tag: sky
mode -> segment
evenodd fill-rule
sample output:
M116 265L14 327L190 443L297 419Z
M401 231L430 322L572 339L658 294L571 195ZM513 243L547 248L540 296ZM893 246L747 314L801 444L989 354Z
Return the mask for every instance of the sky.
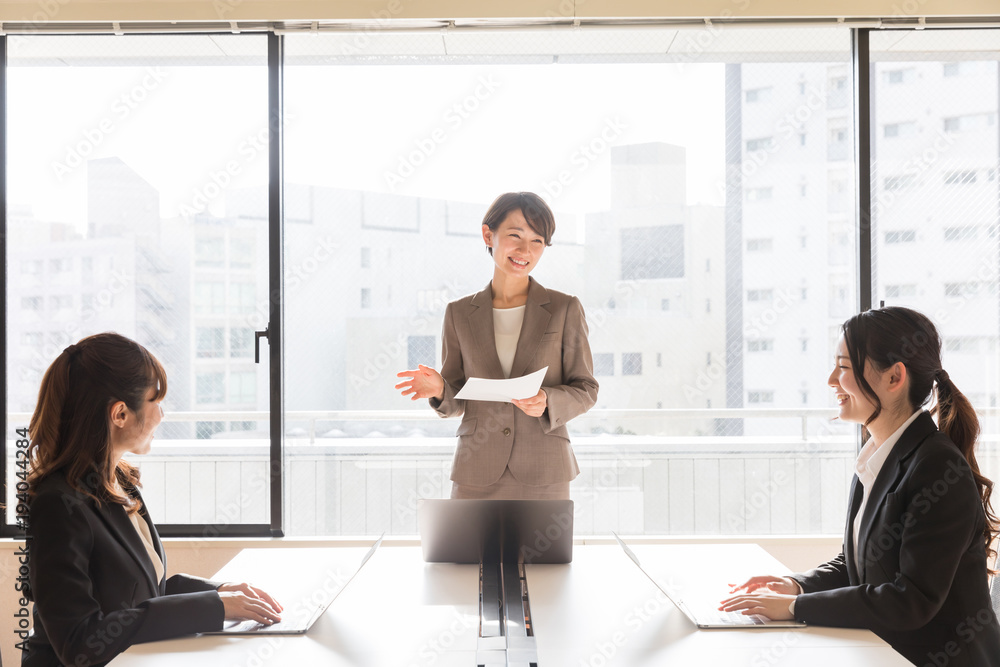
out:
M285 85L286 136L285 182L486 203L505 190L538 190L558 211L581 214L610 207L610 146L657 141L687 146L687 202L721 204L716 184L723 178L723 69L716 64L546 65L288 66ZM266 71L263 66L18 67L14 59L8 87L10 139L10 203L29 207L36 218L86 225L86 160L117 155L160 192L164 218L205 209L224 216L226 194L240 187L264 187L267 178Z

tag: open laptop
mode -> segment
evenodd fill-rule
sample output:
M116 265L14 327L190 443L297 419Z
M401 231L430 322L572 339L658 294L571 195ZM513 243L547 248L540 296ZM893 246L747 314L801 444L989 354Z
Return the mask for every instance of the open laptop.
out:
M417 506L418 528L425 562L481 563L499 558L505 562L536 564L569 563L572 559L574 506L572 500L498 500L420 499Z
M291 614L287 609L283 614L283 620L277 623L266 625L253 620L237 621L226 621L222 630L203 633L208 634L240 635L261 634L294 635L305 634L360 571L381 544L384 536L384 531L367 552L357 567L346 580L338 586L328 598L325 593L320 604L313 609L309 607L314 598L310 597L308 602L302 603Z
M626 554L635 564L669 600L700 629L764 629L787 628L804 628L806 624L796 620L773 621L758 615L747 615L740 612L726 612L718 609L719 600L685 600L672 586L665 586L644 568L635 554L617 534L613 532L615 538Z

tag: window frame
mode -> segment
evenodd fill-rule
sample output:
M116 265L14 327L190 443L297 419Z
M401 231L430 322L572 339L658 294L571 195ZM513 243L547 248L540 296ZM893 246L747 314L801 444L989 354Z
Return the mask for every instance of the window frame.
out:
M283 165L283 36L272 26L267 30L268 108L268 279L269 291L267 328L258 335L268 339L270 437L270 520L268 524L211 525L201 524L160 524L160 535L172 537L283 537L285 522L283 464L284 413L282 360L284 327L283 308ZM856 195L854 207L857 306L860 312L871 308L873 283L871 172L872 138L871 61L869 47L870 28L850 28L853 90L855 171ZM7 133L0 133L0 247L6 271L10 270L7 237L8 210L7 201ZM0 34L0 120L6 128L8 122L7 97L8 37ZM11 517L5 504L0 525L0 537L23 537L23 532L15 525L8 523ZM0 364L6 377L8 369L6 319L0 335ZM0 458L0 474L6 491L8 462L7 441L5 437L3 454ZM0 308L7 312L8 294L5 288L0 295ZM2 417L5 434L10 427L6 408ZM4 381L0 395L6 407L7 385ZM733 184L742 195L738 176ZM749 139L759 142L766 137L756 136ZM742 302L746 292L734 296ZM910 83L903 74L899 83ZM218 34L227 34L221 25Z
M282 294L283 259L281 250L283 238L283 197L282 178L283 112L282 95L283 37L272 30L266 33L268 82L267 111L269 143L268 156L268 284L269 290L267 327L259 335L268 339L270 433L269 460L269 522L265 524L243 523L187 523L181 524L159 523L156 528L161 537L213 538L284 537L283 479L282 472L284 419L281 358L283 325ZM7 175L8 142L6 132L0 134L0 251L5 270L9 270L8 236ZM0 35L0 122L7 128L8 118L7 76L8 72L8 35ZM4 502L0 507L0 538L24 539L25 533L21 527L11 522L15 514ZM7 346L7 325L6 318L0 334L0 367L6 379L8 369ZM8 392L6 380L0 385L0 399L5 407L1 418L5 435L9 432L7 406ZM7 440L5 436L0 463L0 473L6 495L8 481ZM0 309L7 314L8 293L6 288L0 291ZM230 34L220 28L218 35Z

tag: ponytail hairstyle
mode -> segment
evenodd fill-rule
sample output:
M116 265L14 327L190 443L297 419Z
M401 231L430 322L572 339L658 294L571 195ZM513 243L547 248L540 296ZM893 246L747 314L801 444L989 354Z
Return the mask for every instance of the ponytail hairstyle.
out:
M101 333L87 337L65 349L48 368L42 379L37 405L29 423L29 488L34 490L40 482L52 474L62 472L72 490L97 501L124 505L131 514L141 509L131 492L139 487L139 470L124 460L115 460L111 445L110 407L120 400L142 421L142 407L151 388L155 390L154 402L161 400L167 392L166 374L160 362L140 344L116 333ZM124 497L118 490L119 486L126 492Z
M980 432L979 420L969 400L954 384L941 364L941 339L933 323L921 313L904 307L882 307L856 315L845 322L842 331L856 381L863 394L871 401L875 409L864 425L866 427L878 417L884 407L863 374L868 362L878 371L884 371L899 361L906 367L910 380L908 399L913 409L927 405L934 391L936 402L930 414L936 416L939 429L948 436L961 452L970 467L982 502L986 518L984 537L991 562L995 553L992 544L1000 522L992 509L990 501L994 483L981 473L975 454L975 448Z

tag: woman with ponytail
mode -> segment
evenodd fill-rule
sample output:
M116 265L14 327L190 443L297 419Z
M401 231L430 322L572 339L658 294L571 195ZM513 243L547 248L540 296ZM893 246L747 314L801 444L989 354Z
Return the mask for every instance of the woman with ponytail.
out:
M146 454L162 416L160 402L167 393L167 377L159 361L137 343L116 333L93 335L67 347L45 372L30 427L29 520L29 599L34 600L34 629L22 658L22 666L104 665L132 644L221 629L224 619L250 619L267 624L280 620L281 606L263 591L244 584L226 584L180 574L166 578L164 550L140 494L139 470L122 458L125 453Z
M854 316L844 324L829 385L835 390L841 419L862 424L867 440L856 461L842 551L835 559L809 572L788 577L756 576L732 589L745 592L723 601L721 609L765 616L774 620L794 618L810 624L871 629L913 664L981 667L1000 666L1000 626L991 605L988 581L998 523L990 503L993 483L981 474L974 452L980 426L972 406L941 366L941 340L933 324L924 315L904 307L885 307ZM930 413L923 409L935 398Z

